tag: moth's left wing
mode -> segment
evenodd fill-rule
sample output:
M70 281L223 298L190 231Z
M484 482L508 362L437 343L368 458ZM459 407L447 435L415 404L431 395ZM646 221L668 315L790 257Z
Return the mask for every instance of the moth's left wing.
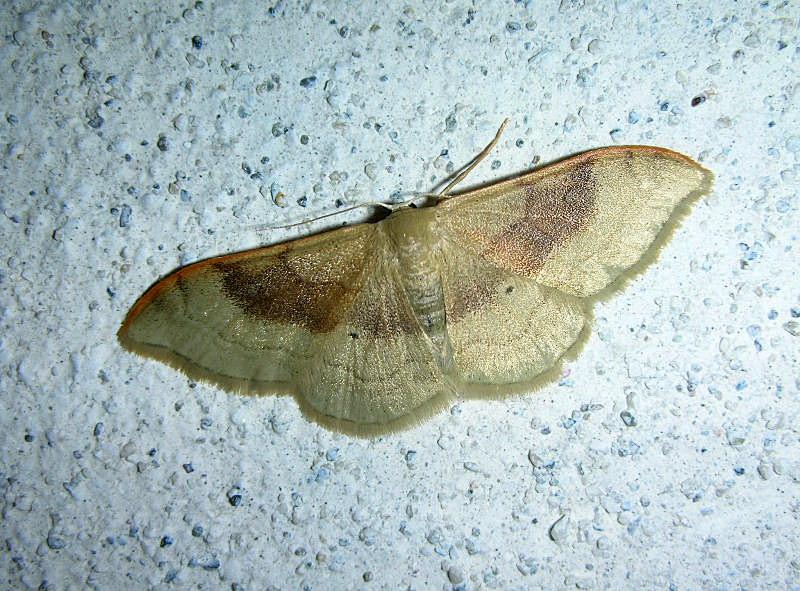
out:
M153 285L132 307L117 335L125 348L170 364L194 378L213 382L227 389L255 393L295 391L298 373L310 356L309 348L315 335L333 330L347 312L373 262L375 225L360 225L339 229L298 240L205 260L179 269Z
M155 284L134 304L118 334L124 347L179 368L193 378L207 380L230 390L252 393L293 393L306 414L336 429L364 434L384 432L418 420L446 403L453 390L437 362L431 344L418 323L404 290L397 265L379 224L363 224L277 245L210 259L180 269Z

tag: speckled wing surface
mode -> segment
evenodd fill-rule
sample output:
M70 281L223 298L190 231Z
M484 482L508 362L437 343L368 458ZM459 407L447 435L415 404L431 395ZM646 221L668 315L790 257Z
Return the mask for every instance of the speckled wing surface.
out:
M658 148L635 146L594 150L516 178L443 199L435 208L401 209L379 223L357 225L282 244L214 258L179 269L150 288L130 310L118 334L125 348L169 363L195 378L209 380L227 389L250 393L294 393L306 415L332 428L351 433L375 434L403 427L432 414L459 394L522 391L553 375L562 359L585 334L593 303L650 262L687 206L711 188L711 174L686 156Z
M448 297L448 330L454 358L454 377L463 391L480 393L501 390L523 389L558 369L558 362L586 331L593 301L609 294L621 279L642 270L652 259L688 206L711 189L712 174L689 158L670 150L644 146L628 146L594 150L516 178L451 198L437 205L444 254L443 281Z
M117 336L127 349L166 362L195 378L215 383L226 389L247 393L295 393L305 413L335 429L365 431L370 424L380 425L412 414L415 409L445 394L445 379L404 295L397 268L379 225L363 224L277 245L210 259L180 269L153 285L131 309Z

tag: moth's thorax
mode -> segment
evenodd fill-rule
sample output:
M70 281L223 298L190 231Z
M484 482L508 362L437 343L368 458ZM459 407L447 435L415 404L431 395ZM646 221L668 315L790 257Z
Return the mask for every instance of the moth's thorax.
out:
M441 261L441 246L436 217L436 211L432 208L413 209L409 208L396 211L383 223L393 249L402 283L412 309L424 331L431 340L437 352L441 366L446 369L452 361L450 348L446 333L445 305L440 265Z
M382 223L392 242L395 246L403 250L424 249L434 246L437 233L435 227L436 220L434 208L413 208L407 207L394 212Z
M441 247L435 225L436 224L435 211L431 209L409 209L398 210L384 221L384 225L404 282L415 291L424 287L432 287L440 282L438 264Z

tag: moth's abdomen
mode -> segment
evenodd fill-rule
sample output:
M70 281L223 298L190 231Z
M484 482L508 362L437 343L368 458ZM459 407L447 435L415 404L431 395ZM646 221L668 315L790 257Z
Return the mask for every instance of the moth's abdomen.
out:
M446 319L444 295L440 271L441 247L437 233L434 228L435 220L432 210L402 210L387 220L387 228L394 250L402 283L412 309L420 325L435 347L441 367L447 371L453 361L446 330Z

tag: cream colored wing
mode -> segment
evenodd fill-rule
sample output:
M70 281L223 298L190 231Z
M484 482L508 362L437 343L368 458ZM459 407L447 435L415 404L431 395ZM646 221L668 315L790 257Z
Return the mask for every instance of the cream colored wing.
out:
M121 343L128 349L160 360L185 371L189 376L214 382L226 388L254 393L294 391L299 369L307 362L315 335L333 330L347 311L374 259L371 255L374 226L360 225L278 245L205 260L180 269L153 285L131 309L118 333Z
M152 286L132 308L118 334L125 348L166 362L195 378L210 381L229 389L251 393L295 393L302 408L317 420L344 431L363 433L381 432L411 422L445 404L452 389L445 382L433 357L431 346L414 317L399 278L396 262L389 254L384 233L375 225L363 224L279 245L206 260L180 269Z
M686 156L665 149L642 146L629 146L594 150L514 179L446 199L437 206L439 225L443 234L477 256L516 275L533 278L539 283L579 297L595 295L641 261L645 263L653 259L645 253L664 241L686 207L711 189L712 174Z
M442 242L442 280L446 305L447 329L453 356L452 378L461 391L469 394L506 393L530 388L537 380L551 378L563 356L578 339L584 329L587 314L582 301L575 297L541 285L530 279L504 271L469 252L456 243L446 239Z
M379 231L376 235L376 260L348 312L333 331L314 336L309 351L310 357L299 378L299 391L321 421L336 429L363 434L385 432L416 422L438 410L450 400L453 388L442 374L430 341L419 325L402 284L395 256L384 239L385 234Z

